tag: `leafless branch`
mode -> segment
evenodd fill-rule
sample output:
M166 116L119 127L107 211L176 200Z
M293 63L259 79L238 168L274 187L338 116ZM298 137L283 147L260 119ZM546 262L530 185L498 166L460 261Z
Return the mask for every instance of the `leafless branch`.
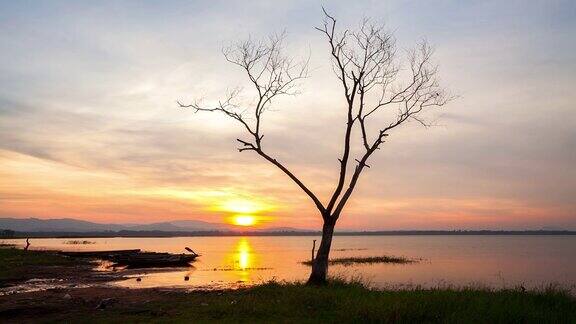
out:
M259 41L249 39L232 45L223 49L223 55L227 61L239 67L244 71L256 93L255 103L253 107L242 109L236 100L240 92L239 88L229 92L224 100L213 106L204 106L199 102L188 104L177 103L184 108L192 108L196 111L211 112L220 112L242 124L246 130L252 137L251 141L236 139L242 145L237 149L241 152L248 151L254 151L276 166L292 179L313 201L318 209L324 214L325 209L320 201L306 185L281 163L263 151L262 140L264 136L261 129L264 114L269 108L274 98L285 95L294 95L298 93L298 81L307 77L308 67L308 60L297 61L290 57L284 55L283 42L285 38L285 33L271 35L267 40ZM247 110L252 110L252 118L247 118L244 114Z
M426 41L422 41L416 48L408 52L408 69L410 76L407 86L401 86L399 82L401 66L397 61L396 41L391 33L387 32L383 25L376 24L367 19L363 20L356 30L346 29L339 33L336 27L336 19L324 10L325 17L323 26L317 28L327 39L333 63L333 70L343 86L343 91L347 101L347 111L348 117L345 134L343 155L340 159L340 174L338 182L327 206L327 210L333 217L338 218L342 209L353 191L363 168L370 168L366 163L368 159L380 146L390 131L409 120L414 120L427 127L429 125L421 115L430 108L442 106L453 99L439 84L437 73L438 69L431 61L433 51ZM350 157L352 129L356 126L360 129L362 144L365 150L361 158L355 159L357 164L345 190L347 176L348 162ZM399 109L396 118L388 124L377 128L376 137L372 139L368 119L388 106L395 106Z
M407 63L404 70L399 62L395 38L383 25L364 19L357 29L337 30L337 20L323 8L324 16L323 24L317 28L328 42L333 71L341 84L346 102L347 119L342 154L338 160L340 165L338 182L325 207L311 190L296 176L281 163L264 152L262 144L262 125L264 113L269 110L273 100L280 96L298 94L298 81L307 77L308 60L298 61L284 54L283 44L285 33L275 34L262 41L250 39L232 45L223 49L225 60L243 69L255 93L254 105L243 107L236 100L241 90L235 89L229 92L224 99L211 106L205 106L198 102L186 105L178 103L181 107L192 108L196 111L220 112L240 123L251 136L250 140L236 139L240 144L239 151L253 151L280 169L289 177L312 199L325 221L336 222L351 195L363 170L370 167L367 163L372 154L380 147L392 130L408 121L413 120L426 127L430 125L422 115L429 109L442 106L454 98L441 87L437 76L438 68L432 61L433 49L426 41L422 41L414 49L407 51ZM389 123L371 126L368 122L379 112L393 107L397 108L397 114ZM361 156L351 161L352 137L354 127L358 127L364 150ZM348 169L355 160L352 175L348 176ZM404 71L408 78L404 84L400 78Z

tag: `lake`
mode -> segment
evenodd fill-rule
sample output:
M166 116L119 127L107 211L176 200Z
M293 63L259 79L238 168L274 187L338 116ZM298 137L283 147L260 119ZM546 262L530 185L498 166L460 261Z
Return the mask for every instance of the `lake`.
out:
M413 287L417 285L428 287L452 285L480 285L494 287L507 287L522 285L527 288L537 288L554 282L575 291L576 277L576 236L522 235L458 235L400 236L335 236L331 257L366 256L379 256L383 255L400 256L421 260L420 262L408 264L380 264L344 266L330 266L330 275L361 278L374 287ZM306 280L310 269L300 261L310 260L312 240L320 237L304 236L249 236L245 237L186 237L164 238L91 238L73 239L91 241L95 244L76 245L66 244L70 239L57 238L43 239L31 239L31 248L66 250L70 251L89 250L141 249L146 251L184 253L184 247L190 247L202 256L189 268L159 272L151 270L140 276L141 281L136 281L135 277L115 284L126 287L170 287L211 288L234 287L255 284L272 279L283 280ZM24 240L3 240L8 243L22 244ZM186 282L184 276L190 276Z

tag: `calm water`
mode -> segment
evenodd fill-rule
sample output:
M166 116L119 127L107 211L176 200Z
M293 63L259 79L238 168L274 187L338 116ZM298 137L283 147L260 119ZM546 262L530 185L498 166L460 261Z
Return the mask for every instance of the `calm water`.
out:
M421 285L427 286L480 284L498 287L522 284L527 287L538 287L550 283L557 283L574 290L576 282L576 236L337 236L334 240L332 257L390 255L424 259L420 262L412 264L386 264L343 266L332 266L329 273L344 276L360 276L376 287L391 287ZM148 251L182 253L187 245L202 255L190 268L167 272L149 272L141 276L140 283L133 278L117 284L128 287L182 286L187 287L225 287L254 284L274 278L280 280L306 280L310 268L299 263L310 258L312 240L318 238L309 236L300 237L190 237L168 238L86 238L96 244L76 245L64 244L69 239L31 239L32 247L36 249L89 250L141 249ZM183 281L187 274L190 281ZM21 244L23 240L13 240Z

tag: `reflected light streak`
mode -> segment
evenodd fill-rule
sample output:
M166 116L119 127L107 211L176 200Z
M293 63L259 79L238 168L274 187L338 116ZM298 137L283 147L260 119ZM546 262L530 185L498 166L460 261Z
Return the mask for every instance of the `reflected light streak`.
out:
M250 245L248 239L243 237L238 241L237 248L237 259L238 267L243 270L250 267L251 265L251 252L252 250Z

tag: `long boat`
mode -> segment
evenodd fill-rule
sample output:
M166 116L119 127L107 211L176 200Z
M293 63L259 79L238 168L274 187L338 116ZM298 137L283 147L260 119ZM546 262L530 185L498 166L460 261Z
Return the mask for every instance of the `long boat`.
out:
M184 248L191 253L189 254L178 254L151 252L143 252L139 249L125 250L95 251L81 251L61 252L59 253L70 257L93 258L111 261L112 262L119 266L126 266L130 268L163 267L179 267L188 266L190 262L194 261L199 255L189 248Z
M141 252L143 253L117 255L110 260L121 266L126 266L130 268L157 267L171 267L188 266L190 262L194 261L198 256L197 254L175 254L165 253L145 252Z
M139 249L132 249L128 250L120 250L98 251L62 251L58 253L71 257L97 258L109 259L116 256L121 255L131 255L140 253L142 251Z

